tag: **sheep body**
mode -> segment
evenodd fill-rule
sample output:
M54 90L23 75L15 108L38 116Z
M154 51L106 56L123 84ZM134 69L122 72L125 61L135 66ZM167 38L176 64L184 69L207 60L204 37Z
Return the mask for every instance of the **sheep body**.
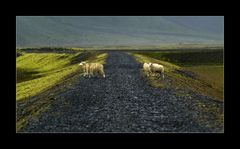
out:
M105 78L104 68L102 64L98 63L91 63L81 62L79 65L82 67L84 76L88 76L88 77L96 75L101 75Z
M150 63L150 69L151 73L155 72L153 73L158 73L162 75L164 79L164 69L163 65L162 65L155 63Z
M105 74L103 69L104 69L103 65L99 63L90 63L90 73L89 71L90 75L94 76L92 75L102 75L105 79Z

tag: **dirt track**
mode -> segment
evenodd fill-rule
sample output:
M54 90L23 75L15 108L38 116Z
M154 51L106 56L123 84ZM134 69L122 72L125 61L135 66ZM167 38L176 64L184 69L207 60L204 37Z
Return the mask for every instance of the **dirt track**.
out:
M55 97L53 104L37 119L31 119L22 131L25 132L222 132L224 127L215 123L216 118L214 113L223 110L223 104L212 102L206 97L194 93L189 96L177 96L175 91L170 89L161 90L150 87L145 79L140 73L141 65L135 61L133 57L124 53L115 51L116 52L109 52L109 56L104 66L105 68L106 78L89 78L79 77L73 86ZM204 112L199 110L199 103L214 108L213 112Z

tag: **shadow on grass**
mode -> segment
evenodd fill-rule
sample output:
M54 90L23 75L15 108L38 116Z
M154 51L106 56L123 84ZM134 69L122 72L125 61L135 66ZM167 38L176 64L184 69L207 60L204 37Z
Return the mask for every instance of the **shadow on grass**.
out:
M195 75L193 72L184 70L176 69L173 71L176 73L178 73L186 77L189 77L193 79L197 79L196 73Z
M34 70L22 68L17 68L17 76L16 74L17 79L17 83L19 83L30 80L38 78L43 76L44 75L40 75L39 72Z
M71 64L76 64L81 62L82 61L91 60L92 57L93 59L96 55L101 53L102 52L94 51L85 51L77 55L71 59Z

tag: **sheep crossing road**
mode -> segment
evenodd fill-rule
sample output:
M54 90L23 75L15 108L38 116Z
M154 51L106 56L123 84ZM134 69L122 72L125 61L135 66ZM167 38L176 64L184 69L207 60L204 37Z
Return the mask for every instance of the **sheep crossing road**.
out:
M27 124L23 130L25 132L213 132L223 131L223 128L219 126L209 127L208 124L215 120L213 115L208 115L209 121L202 123L198 121L202 113L194 108L193 104L196 103L194 100L200 100L212 106L216 106L216 110L222 109L222 105L217 103L211 102L204 96L193 94L192 97L181 97L176 95L174 90L167 89L161 90L150 87L147 82L140 73L141 65L137 62L130 55L120 52L109 52L109 56L104 67L106 78L88 78L80 77L71 88L60 94L55 97L55 100L48 110L41 114L38 119L33 119ZM191 100L187 98L193 98L193 96L198 97Z

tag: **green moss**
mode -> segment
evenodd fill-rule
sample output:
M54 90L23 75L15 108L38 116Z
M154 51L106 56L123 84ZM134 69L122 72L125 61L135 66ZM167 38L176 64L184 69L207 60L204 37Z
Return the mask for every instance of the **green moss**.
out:
M18 132L25 126L26 122L27 121L23 118L19 120L16 122L16 132Z
M28 115L22 116L16 121L16 130L17 132L21 131L28 122L29 119L37 119L40 115L40 114L48 109L52 102L53 101L50 100L45 100L42 102L38 102L37 104L33 105L32 104L30 108L29 106L27 110L26 108L27 114ZM51 102L50 102L48 101L52 101Z

